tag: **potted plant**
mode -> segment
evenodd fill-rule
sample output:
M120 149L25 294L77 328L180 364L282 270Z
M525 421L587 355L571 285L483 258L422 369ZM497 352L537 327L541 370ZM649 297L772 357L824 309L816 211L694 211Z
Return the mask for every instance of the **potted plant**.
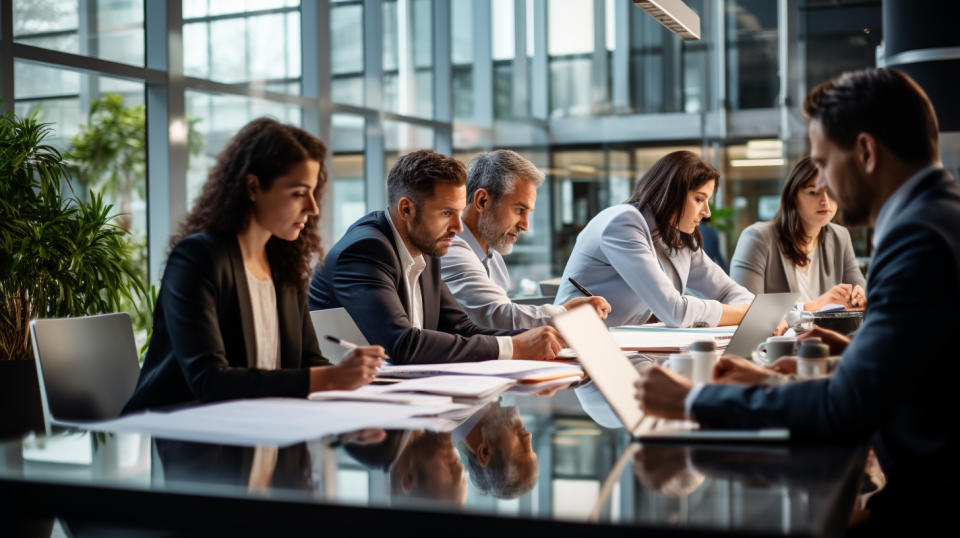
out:
M44 142L51 132L50 126L33 119L7 114L0 116L0 436L42 427L36 371L28 330L30 320L40 317L70 317L117 311L123 300L132 301L144 295L144 285L131 261L132 250L123 228L115 222L111 206L104 203L102 196L91 192L85 201L74 195L61 152Z

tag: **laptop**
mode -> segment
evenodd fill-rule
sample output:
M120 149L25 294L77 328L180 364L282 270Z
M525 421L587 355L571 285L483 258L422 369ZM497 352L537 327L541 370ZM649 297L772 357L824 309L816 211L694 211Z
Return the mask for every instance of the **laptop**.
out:
M758 345L772 335L777 326L799 298L799 293L772 293L757 295L747 311L725 350L724 354L749 358Z
M701 429L696 425L688 422L668 421L645 415L640 409L635 397L635 383L640 377L637 369L617 345L607 328L592 308L584 306L559 315L554 318L555 326L567 343L577 354L580 363L628 432L635 438L650 440L655 439L693 441L783 441L789 439L789 430L783 429L737 430L719 429L715 430Z
M369 345L368 341L347 311L342 307L323 310L310 311L311 320L319 342L321 353L334 364L338 364L345 352L342 347L324 338L327 334L360 346Z

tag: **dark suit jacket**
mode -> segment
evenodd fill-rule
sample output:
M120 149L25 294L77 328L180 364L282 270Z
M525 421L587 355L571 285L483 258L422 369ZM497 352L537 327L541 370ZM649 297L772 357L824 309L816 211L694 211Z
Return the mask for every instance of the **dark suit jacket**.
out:
M409 321L406 284L393 231L383 211L374 211L354 223L326 256L324 264L315 271L310 285L309 300L311 309L345 308L357 324L370 344L383 346L393 363L434 363L496 359L500 353L495 336L515 335L523 331L503 331L479 327L470 321L442 280L439 259L425 254L426 267L420 277L420 285L423 298L423 329L414 328Z
M956 324L960 293L960 185L943 170L929 173L915 186L876 251L869 276L866 319L830 378L788 384L772 388L707 385L694 402L692 411L698 421L706 425L735 427L788 426L794 439L843 440L864 441L874 434L874 446L888 481L888 490L925 490L954 487L957 474L954 460L959 449L955 424L957 408L955 389L958 377Z
M273 396L306 397L309 389L309 366L323 366L331 364L321 355L306 304L306 296L293 285L274 281L281 346L280 370L270 371L257 369L254 325L249 293L239 246L235 237L218 237L205 232L188 236L175 246L167 261L155 310L153 334L135 391L125 408L124 412L191 402Z

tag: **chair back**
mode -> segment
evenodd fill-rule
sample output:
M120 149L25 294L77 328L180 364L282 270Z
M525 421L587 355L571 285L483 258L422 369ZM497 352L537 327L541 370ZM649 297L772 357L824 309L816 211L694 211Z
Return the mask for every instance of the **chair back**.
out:
M48 433L52 423L105 420L118 417L135 388L140 370L131 319L127 313L114 313L86 317L32 320L30 324L30 334L33 346L44 417Z

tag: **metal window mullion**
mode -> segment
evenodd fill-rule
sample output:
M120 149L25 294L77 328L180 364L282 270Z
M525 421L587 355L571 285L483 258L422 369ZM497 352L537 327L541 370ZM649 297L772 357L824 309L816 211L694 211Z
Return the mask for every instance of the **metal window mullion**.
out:
M146 2L144 9L145 44L147 72L157 71L166 75L158 80L146 80L147 222L149 278L151 283L160 283L169 240L186 211L187 177L187 155L186 138L188 130L186 118L182 30L182 7L180 2Z
M635 9L631 2L618 2L614 4L615 16L615 44L612 61L612 102L614 111L625 111L630 109L630 88L631 20L631 9Z
M433 93L434 109L433 113L434 119L445 125L434 130L434 149L440 153L447 155L452 155L452 67L451 9L449 1L444 0L434 0L433 7L433 46L434 88Z
M513 61L512 86L512 105L513 111L512 115L516 118L524 118L530 116L529 79L529 62L527 54L527 44L526 29L527 23L526 0L514 0L515 52Z
M530 89L531 111L534 119L547 120L549 116L548 38L547 33L548 29L547 6L546 0L534 0L533 6L534 28L534 53L531 68L531 84Z
M383 41L382 0L365 0L363 9L364 39L365 107L379 111L383 108ZM365 123L365 153L364 160L366 210L386 208L386 190L384 172L385 163L383 122L380 116L367 116Z
M591 108L596 109L600 105L609 101L608 79L609 69L609 63L606 48L606 11L605 0L594 0L593 14L594 42L594 48L591 58L591 83L590 102Z
M78 0L78 35L79 53L84 56L93 57L98 57L97 34L97 5L96 0ZM99 95L98 76L91 74L80 78L80 87L79 108L81 117L85 117L89 114L90 101Z
M300 19L301 49L301 92L305 101L302 107L303 128L319 137L327 146L327 158L323 164L328 172L328 181L332 181L333 159L333 144L331 110L331 75L332 53L330 27L331 8L329 0L317 0L301 3ZM319 230L324 250L329 250L333 243L333 211L332 184L321 199Z
M12 1L0 1L0 100L2 100L3 112L10 113L14 111L15 100L13 46L13 28Z
M474 124L483 127L492 127L494 118L493 97L493 69L492 46L492 13L491 0L474 0L473 8L474 12L474 58L473 81L474 105Z

